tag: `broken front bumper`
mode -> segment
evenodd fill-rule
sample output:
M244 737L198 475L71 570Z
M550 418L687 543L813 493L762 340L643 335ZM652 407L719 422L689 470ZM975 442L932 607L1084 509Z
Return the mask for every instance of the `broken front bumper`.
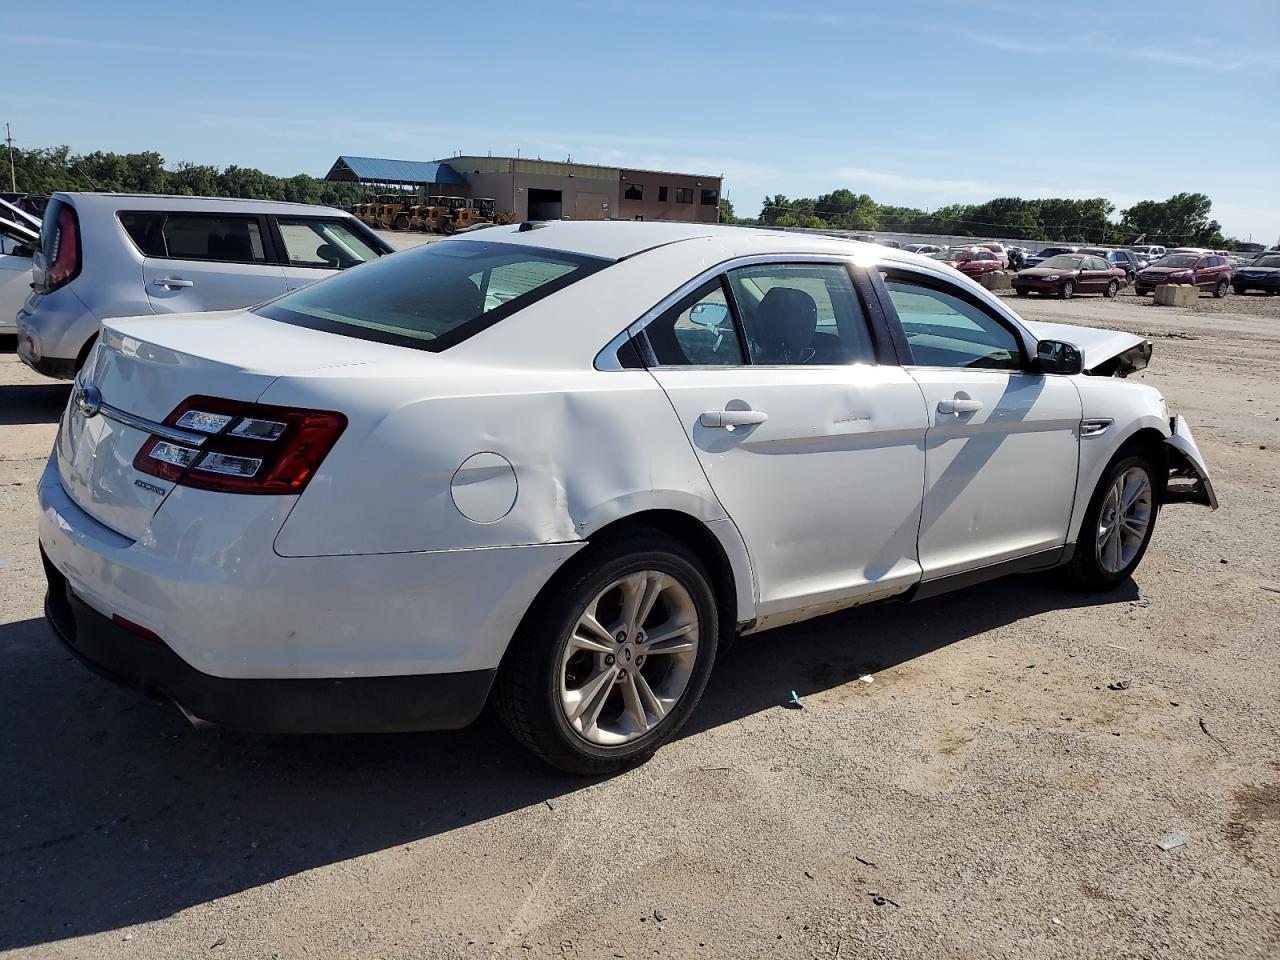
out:
M1164 499L1165 503L1189 502L1202 504L1216 510L1219 506L1206 465L1199 451L1185 418L1177 415L1170 418L1171 435L1166 440L1169 468L1169 481Z

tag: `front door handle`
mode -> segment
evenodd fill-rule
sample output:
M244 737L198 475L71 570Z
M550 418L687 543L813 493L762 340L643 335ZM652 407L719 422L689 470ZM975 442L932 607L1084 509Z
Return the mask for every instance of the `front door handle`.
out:
M189 288L194 287L194 282L190 280L174 277L155 279L152 284L166 289Z
M939 413L957 415L977 412L983 408L983 402L958 395L951 400L940 401L937 408Z
M767 421L768 415L764 411L756 410L715 410L703 412L699 418L699 422L702 426L712 428L732 428L738 426L758 425Z

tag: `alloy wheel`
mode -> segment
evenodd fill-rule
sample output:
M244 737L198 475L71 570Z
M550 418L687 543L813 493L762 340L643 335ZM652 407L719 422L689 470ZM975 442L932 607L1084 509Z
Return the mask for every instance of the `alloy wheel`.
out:
M626 575L608 585L587 606L564 645L557 671L560 703L567 724L579 737L596 746L615 747L630 743L654 731L674 709L686 691L696 663L700 625L696 606L689 590L673 576L656 570L644 570Z
M1147 471L1135 465L1117 476L1106 496L1099 514L1095 548L1098 561L1101 567L1110 574L1118 574L1131 564L1145 542L1151 524L1154 499L1152 485Z

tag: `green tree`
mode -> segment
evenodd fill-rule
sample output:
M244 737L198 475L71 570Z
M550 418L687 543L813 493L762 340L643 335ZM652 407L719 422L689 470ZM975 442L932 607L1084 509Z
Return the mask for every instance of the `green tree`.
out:
M1121 212L1121 228L1134 236L1145 236L1148 241L1168 246L1196 245L1218 248L1226 242L1218 222L1210 218L1212 204L1209 197L1201 193L1180 193L1164 201L1142 201Z

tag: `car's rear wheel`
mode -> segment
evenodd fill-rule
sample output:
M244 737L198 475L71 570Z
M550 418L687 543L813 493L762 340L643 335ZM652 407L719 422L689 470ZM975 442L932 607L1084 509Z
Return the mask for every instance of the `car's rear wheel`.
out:
M1118 295L1119 285L1116 280L1111 280L1103 294L1107 298L1114 298Z
M1029 292L1026 288L1015 288L1015 292L1017 296L1027 296Z
M1060 289L1059 293L1060 299L1071 299L1075 291L1075 284L1071 281L1065 281Z
M1224 280L1219 282L1214 289L1213 296L1218 299L1226 298L1229 289L1229 285L1227 281Z
M405 214L401 214L396 217L393 225L394 229L401 230L408 230L410 220L409 216Z
M572 774L611 773L641 763L679 730L700 699L715 658L718 629L717 604L708 573L696 555L676 539L656 530L639 529L579 553L528 613L500 669L494 690L498 714L517 740L548 763Z
M1095 491L1083 520L1069 572L1075 585L1087 591L1105 591L1111 589L1129 577L1140 563L1150 542L1159 510L1159 496L1156 484L1156 469L1150 458L1138 451L1119 458L1108 467Z
M1126 272L1125 283L1126 286L1132 286L1135 282L1137 273L1131 270Z

